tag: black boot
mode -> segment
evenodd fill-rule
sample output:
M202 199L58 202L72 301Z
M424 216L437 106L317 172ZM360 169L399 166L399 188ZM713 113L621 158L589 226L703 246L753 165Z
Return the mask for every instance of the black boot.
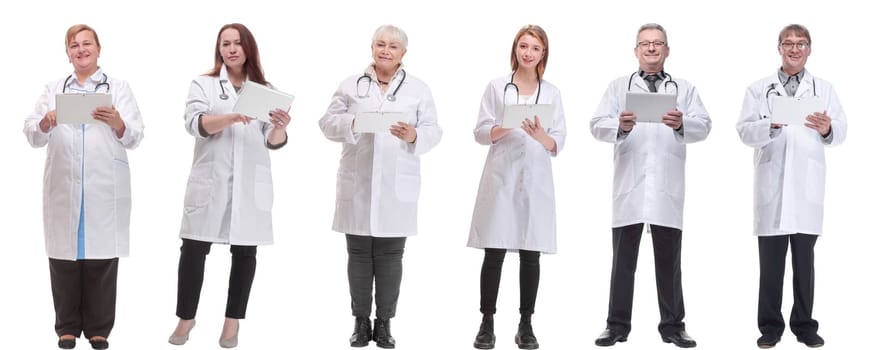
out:
M389 319L382 319L376 318L374 324L373 336L377 346L381 348L390 349L395 348L395 339L391 336Z
M354 332L349 340L352 347L363 347L368 346L368 343L373 339L372 329L370 321L368 318L361 317L357 317L355 321Z
M522 317L520 322L518 326L518 331L515 337L515 342L520 349L538 349L539 345L535 336L532 329L531 323L531 319L528 317Z
M492 314L484 314L479 330L474 343L474 347L478 349L493 349L495 345L494 323Z

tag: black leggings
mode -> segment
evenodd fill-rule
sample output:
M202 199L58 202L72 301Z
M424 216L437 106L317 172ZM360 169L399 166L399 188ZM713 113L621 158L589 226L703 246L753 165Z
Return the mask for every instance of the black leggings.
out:
M189 320L195 318L203 282L206 256L210 251L211 242L206 242L188 239L182 239L182 244L178 270L177 315L180 319ZM232 258L225 318L245 319L248 301L256 269L256 246L242 246L232 245L230 249Z
M480 286L480 311L484 314L494 314L496 310L496 304L501 276L503 262L507 249L497 249L487 248L481 269ZM520 294L520 306L519 310L522 316L528 317L533 314L536 300L540 276L540 266L539 262L540 252L535 251L519 250L520 265L519 270Z

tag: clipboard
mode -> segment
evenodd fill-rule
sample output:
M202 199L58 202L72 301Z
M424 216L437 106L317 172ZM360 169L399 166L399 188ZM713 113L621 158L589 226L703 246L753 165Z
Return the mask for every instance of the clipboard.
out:
M91 116L93 112L97 107L112 107L112 95L104 93L68 93L66 94L56 94L56 119L58 124L91 124L99 122Z
M407 120L403 112L360 112L356 113L354 122L353 131L360 133L367 133L388 132L391 126Z
M799 125L806 123L807 116L817 112L823 112L825 109L825 104L821 97L817 96L803 97L771 96L771 101L772 123L779 124L788 125L792 124Z
M631 111L636 115L636 122L661 123L663 117L667 112L676 108L676 104L677 95L675 94L642 92L626 92L626 110Z
M534 121L534 116L538 116L541 124L543 128L548 129L553 126L553 117L555 106L552 104L513 104L511 105L505 105L502 124L501 126L505 128L519 128L524 120L528 118L529 120Z
M269 112L275 109L289 110L294 100L294 96L268 87L251 81L245 81L239 93L238 98L234 106L232 111L267 123L271 123Z

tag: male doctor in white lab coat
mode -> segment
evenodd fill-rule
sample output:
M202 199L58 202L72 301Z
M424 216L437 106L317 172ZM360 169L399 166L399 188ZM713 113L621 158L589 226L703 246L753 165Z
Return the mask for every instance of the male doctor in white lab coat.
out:
M664 62L670 53L666 33L662 26L652 23L641 26L637 34L635 54L639 61L639 71L615 80L610 84L590 124L592 134L598 140L614 144L614 171L612 220L613 256L607 329L594 341L599 346L611 346L618 342L626 341L631 328L631 318L635 272L641 235L645 224L650 227L654 249L657 290L661 320L658 328L663 341L682 347L693 347L697 344L685 331L683 298L681 280L681 248L686 144L704 140L710 132L711 122L695 88L687 81L673 78L664 71ZM626 95L628 91L668 94L677 94L677 107L663 114L660 122L637 122L634 112L626 109Z
M747 88L740 118L736 126L742 142L755 149L754 156L754 230L759 242L760 278L757 324L762 334L756 343L761 348L771 348L779 342L785 326L781 311L786 249L791 246L792 257L794 302L790 318L790 328L799 341L811 347L821 347L825 341L817 334L818 322L812 318L814 283L814 246L818 235L822 233L823 202L825 182L825 166L824 147L840 144L846 139L847 122L843 110L831 84L810 74L804 67L811 52L811 39L808 30L800 25L792 24L781 30L778 39L778 50L782 58L782 66L775 74L755 82ZM781 125L772 123L769 99L772 95L822 99L825 108L807 116L804 125Z

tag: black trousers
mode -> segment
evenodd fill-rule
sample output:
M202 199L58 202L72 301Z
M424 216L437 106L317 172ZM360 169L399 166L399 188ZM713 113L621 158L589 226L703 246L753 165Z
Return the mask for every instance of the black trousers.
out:
M501 277L502 267L506 253L506 249L500 249L486 248L480 276L480 312L484 314L494 314L496 310L496 305ZM519 250L519 261L520 306L519 311L522 316L527 318L531 316L534 312L540 277L540 252L535 251Z
M56 314L55 330L58 336L69 334L78 337L83 333L86 338L91 338L97 336L108 337L114 325L117 287L118 258L109 259L69 261L49 258L50 275L54 307Z
M180 318L186 320L195 319L203 282L206 256L210 251L211 242L206 242L188 239L182 239L181 253L179 261L178 274L177 308L176 315ZM231 245L230 249L232 257L225 317L239 319L245 319L248 301L256 269L256 260L257 246L243 246Z
M781 311L786 252L791 245L793 277L793 305L789 323L791 331L797 335L805 335L816 334L818 329L818 322L812 318L814 291L814 247L817 239L817 235L801 234L758 237L759 246L760 272L758 312L758 327L762 334L782 335L785 327L784 320Z
M406 237L387 238L346 234L348 258L348 276L351 298L352 314L356 317L369 317L371 313L373 294L373 280L374 282L374 295L376 306L376 317L380 319L389 319L395 316L400 289L402 273L402 260Z
M657 290L660 315L659 332L663 335L670 335L685 328L683 321L685 314L681 280L681 247L682 231L675 228L654 225L650 225L652 236ZM628 226L612 228L613 250L609 306L607 327L619 333L628 334L631 330L631 321L634 287L634 279L637 263L640 241L644 224L640 223Z

